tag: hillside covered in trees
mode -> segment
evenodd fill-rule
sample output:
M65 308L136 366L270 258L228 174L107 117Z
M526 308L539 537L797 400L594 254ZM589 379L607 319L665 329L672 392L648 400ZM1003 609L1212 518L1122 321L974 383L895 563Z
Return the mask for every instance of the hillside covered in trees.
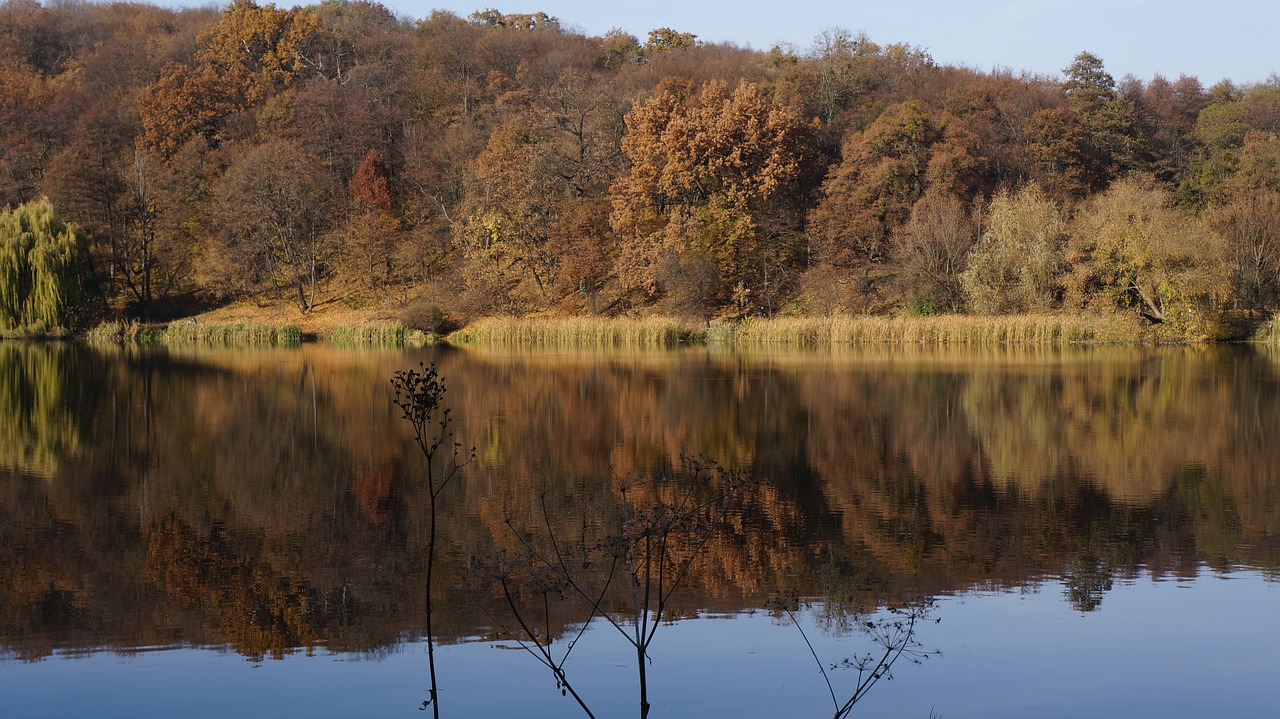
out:
M710 320L786 314L1120 311L1195 337L1221 335L1224 318L1265 315L1280 306L1280 85L1205 87L1194 77L1115 80L1092 53L1065 59L1061 78L940 66L921 47L879 44L843 29L826 30L807 48L758 51L701 42L691 34L660 27L641 39L618 31L592 38L565 29L554 16L481 10L466 18L441 11L412 21L371 2L336 0L290 9L238 0L225 9L168 10L141 4L5 0L0 6L0 205L14 208L48 198L61 221L78 228L74 276L79 324L119 315L158 319L243 298L294 304L300 314L326 304L381 308L417 323L465 323L481 315L665 313ZM0 279L12 267L35 265L18 234L0 236Z

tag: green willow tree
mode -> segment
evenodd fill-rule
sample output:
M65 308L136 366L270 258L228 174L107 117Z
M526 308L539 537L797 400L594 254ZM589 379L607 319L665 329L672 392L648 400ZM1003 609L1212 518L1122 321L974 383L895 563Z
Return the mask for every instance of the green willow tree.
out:
M79 229L58 219L51 202L43 198L0 212L0 331L44 332L71 326L80 293L81 270L86 252L86 243Z
M970 310L978 314L991 314L1045 311L1054 305L1063 268L1062 249L1066 234L1066 225L1056 203L1034 185L1028 185L1014 194L1004 191L997 193L989 206L982 236L967 255L967 268L958 276Z

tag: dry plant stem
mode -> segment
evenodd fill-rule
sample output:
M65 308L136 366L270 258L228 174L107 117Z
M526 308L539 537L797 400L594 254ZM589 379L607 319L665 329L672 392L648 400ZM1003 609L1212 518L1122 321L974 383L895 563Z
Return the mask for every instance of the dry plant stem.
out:
M410 370L394 373L392 383L396 391L395 403L401 408L405 420L412 424L416 442L427 463L428 506L430 525L427 548L425 618L430 685L428 698L420 708L431 707L435 719L439 717L438 685L434 653L433 597L434 563L436 551L439 496L464 467L476 458L474 447L466 461L459 461L460 445L452 442L450 410L440 406L446 388L435 363L428 368L420 363L421 371ZM452 445L452 462L448 470L437 480L435 457L440 449L448 443ZM439 431L429 433L428 428L433 422Z
M574 580L562 566L556 564L539 552L525 536L515 529L510 520L505 523L534 559L545 566L560 578L565 581L573 591L589 603L592 609L593 615L597 613L608 621L611 625L625 636L627 636L627 630L607 613L600 609L601 599L596 599ZM614 571L611 567L610 578L612 578ZM555 543L553 537L552 541L553 547Z
M533 654L556 675L557 680L572 696L588 717L595 718L593 713L568 680L563 668L563 661L567 659L577 641L581 636L589 622L585 623L566 651L564 658L560 663L555 662L550 651L550 639L546 645L537 640L537 636L528 626L520 613L516 611L515 615L524 633L534 641L539 651ZM549 609L545 593L543 597L544 609L545 636L550 637L550 629ZM511 593L505 578L501 583L506 600L510 606L515 607L516 603ZM521 641L521 646L527 651L533 652Z
M877 624L868 621L867 629L874 641L884 649L878 657L869 654L854 660L845 660L846 666L855 666L858 671L854 691L842 705L837 699L830 676L793 612L788 608L782 608L797 628L815 660L826 684L835 709L832 719L847 719L854 707L880 679L888 675L894 664L905 654L914 663L920 663L936 652L923 651L916 637L916 623L928 613L928 603L921 606L913 606L903 611L894 613L905 615L905 619Z
M839 702L835 694L834 689L829 676L818 656L816 651L793 612L788 608L783 607L785 612L796 627L819 668L822 676L830 694L833 705L838 711L840 706Z
M563 688L575 701L588 717L595 718L594 714L569 680L564 667L577 644L593 621L616 572L616 560L611 566L600 595L590 602L593 611L582 624L557 662L552 651L550 611L547 591L542 591L543 607L543 631L541 635L548 638L544 644L529 625L504 575L498 579L506 602L521 629L522 635L514 631L472 593L473 598L481 609L499 629L522 649L552 671L557 681L558 688Z
M892 665L905 649L905 644L897 647L887 647L875 665L872 665L870 673L866 673L866 669L860 666L859 670L857 686L853 694L844 705L840 706L835 714L833 719L841 719L849 714L854 706L878 681Z
M692 489L674 507L657 501L646 519L636 516L625 486L622 491L622 552L614 557L609 576L611 581L619 560L624 561L631 578L631 616L627 627L603 610L602 604L607 586L597 595L587 591L571 574L550 521L544 495L542 499L542 511L551 547L550 556L537 550L532 543L507 520L507 525L533 558L559 578L591 607L591 616L601 615L632 645L636 655L641 719L647 718L650 708L647 691L648 649L654 639L671 597L686 578L691 565L710 539L710 525L702 527L693 524L700 515L708 514L712 507L720 504L720 511L714 518L717 523L726 519L730 498L746 483L736 475L726 490L705 502L695 503ZM685 532L700 534L687 557L677 561L670 557L672 535ZM693 478L700 478L708 469L705 465L694 465Z

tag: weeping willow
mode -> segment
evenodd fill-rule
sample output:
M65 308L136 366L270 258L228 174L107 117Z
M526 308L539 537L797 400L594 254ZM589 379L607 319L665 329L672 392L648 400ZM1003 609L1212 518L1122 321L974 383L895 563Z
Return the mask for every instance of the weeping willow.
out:
M71 314L78 301L79 273L85 253L85 241L77 226L66 224L57 218L52 205L46 198L0 212L0 330L31 332L44 332L71 326Z

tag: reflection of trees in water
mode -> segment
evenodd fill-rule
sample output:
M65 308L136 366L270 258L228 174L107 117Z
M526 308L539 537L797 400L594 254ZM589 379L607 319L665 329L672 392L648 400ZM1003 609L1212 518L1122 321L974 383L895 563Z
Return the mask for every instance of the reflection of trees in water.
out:
M1192 571L1208 546L1223 548L1206 557L1216 562L1271 562L1278 556L1265 506L1275 507L1278 479L1275 468L1262 466L1278 450L1258 432L1240 433L1240 425L1277 429L1275 370L1251 354L1230 352L1215 358L1171 350L1130 362L1075 363L1059 361L995 367L957 365L813 375L810 405L823 413L816 425L827 433L811 442L814 470L826 478L821 484L833 507L839 508L847 538L865 543L875 556L907 573L962 586L966 575L1014 583L1037 571L1056 572L1097 534L1123 555L1117 566ZM1195 511L1209 487L1230 505L1205 516ZM849 452L839 449L842 435L832 428L852 426L866 444ZM1238 402L1241 389L1272 397L1272 403ZM1254 515L1232 527L1223 517Z
M1104 594L1112 589L1113 581L1113 570L1106 561L1093 556L1084 556L1071 561L1064 570L1063 576L1067 597L1072 607L1081 612L1093 611L1100 608Z
M91 406L94 387L87 381L95 372L84 366L87 358L72 347L62 344L33 344L8 341L0 343L0 468L47 477L55 473L61 460L78 450L82 442L88 418L84 410Z
M278 659L298 648L312 649L324 643L328 637L338 634L356 610L353 596L334 587L323 594L305 580L280 574L267 561L236 551L219 527L206 535L196 534L178 518L171 516L146 529L146 567L148 578L164 591L171 603L181 609L201 610L212 641L229 644L238 652L253 657L271 656Z
M762 606L769 594L792 590L854 609L979 586L1017 586L1062 574L1098 597L1099 567L1119 579L1141 571L1192 575L1202 560L1216 566L1280 567L1279 461L1280 395L1272 362L1248 352L1162 351L1089 354L1088 362L1053 354L1029 356L753 359L700 352L582 359L439 355L461 436L479 452L441 518L443 578L462 573L467 555L515 548L503 519L545 495L550 515L580 523L581 506L618 507L610 471L655 477L685 452L715 457L763 481L690 567L688 596L672 606L677 613ZM426 489L385 383L409 359L400 354L362 356L309 348L297 352L104 356L69 347L24 346L15 358L26 377L55 376L49 390L10 392L9 407L31 408L30 420L0 407L0 427L40 421L64 428L48 435L58 448L47 482L22 468L0 476L0 636L29 638L19 651L39 656L50 631L93 645L112 635L140 644L226 641L215 606L234 597L208 592L197 611L161 590L145 563L158 521L178 520L195 542L235 548L232 556L324 597L343 594L350 616L316 630L330 648L372 651L412 634L421 618ZM441 637L469 636L487 622L460 592L443 592Z

